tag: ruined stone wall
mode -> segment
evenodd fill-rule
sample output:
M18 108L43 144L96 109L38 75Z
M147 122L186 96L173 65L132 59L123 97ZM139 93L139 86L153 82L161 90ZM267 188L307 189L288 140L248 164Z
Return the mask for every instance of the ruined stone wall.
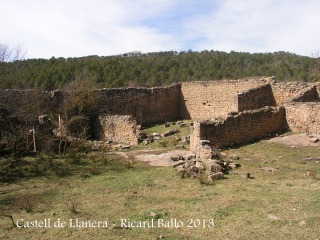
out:
M237 94L249 89L254 88L258 86L265 84L264 83L255 79L250 79L246 80L228 80L210 81L186 82L181 84L180 107L180 117L186 119L204 120L211 119L215 117L223 117L227 116L228 112L237 111Z
M237 100L238 112L241 112L245 110L250 110L262 108L266 106L275 106L275 100L273 95L271 86L270 84L266 84L255 88L252 88L241 93L237 93Z
M96 96L97 94L99 114L101 115L105 114L120 115L131 115L135 117L139 124L151 123L156 122L173 120L179 118L179 107L180 85L176 84L168 87L146 88L123 88L105 89L95 90Z
M236 115L229 115L225 120L218 120L211 122L195 122L192 130L190 139L191 143L190 142L191 151L195 151L195 146L198 144L200 140L209 140L213 146L221 147L230 146L243 143L264 137L272 133L281 131L285 126L285 109L282 107L267 107L257 110L244 111Z
M291 100L292 99L303 90L311 86L310 85L309 83L301 82L275 82L271 83L273 94L277 105L281 105L286 102Z
M304 89L301 91L291 99L291 101L296 102L314 102L319 100L319 94L318 94L316 86L315 87L314 85Z
M41 91L31 90L21 90L10 89L6 90L0 90L0 106L1 106L11 111L13 115L17 116L18 118L30 121L37 119L39 115L46 114L54 110L59 105L58 100L57 93L55 96L54 92Z
M287 103L284 105L286 112L286 118L288 126L292 131L296 132L300 132L315 133L320 134L320 102L308 102L304 103L300 102L290 102L292 103Z
M99 117L99 124L102 129L98 132L101 134L100 139L107 140L105 141L110 141L132 145L138 145L138 139L140 131L140 127L132 116L126 115L103 115Z

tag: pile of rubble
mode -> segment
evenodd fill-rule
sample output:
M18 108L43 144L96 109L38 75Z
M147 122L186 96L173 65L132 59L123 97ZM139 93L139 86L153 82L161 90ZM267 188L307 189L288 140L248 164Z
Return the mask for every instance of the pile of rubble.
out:
M205 183L210 183L216 180L224 178L224 174L227 174L230 170L241 167L240 163L235 163L232 161L240 158L234 155L230 156L228 160L225 160L222 158L226 157L226 154L221 153L218 149L209 145L210 142L206 140L201 140L198 146L195 154L188 154L185 156L174 156L170 158L173 162L172 166L176 168L178 173L182 178L187 177L194 177L198 178Z

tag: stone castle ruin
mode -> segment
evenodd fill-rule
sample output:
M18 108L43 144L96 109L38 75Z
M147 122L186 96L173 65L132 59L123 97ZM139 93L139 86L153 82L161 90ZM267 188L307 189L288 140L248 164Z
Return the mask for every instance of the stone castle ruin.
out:
M272 78L253 78L237 80L202 81L178 83L170 86L150 88L118 88L93 90L93 94L96 99L95 114L91 119L92 137L97 139L108 140L134 145L138 144L138 139L140 131L140 125L170 121L181 119L190 119L194 120L190 135L190 148L193 152L201 140L209 140L212 145L223 147L246 142L267 136L272 133L276 133L286 129L290 129L295 132L320 133L320 82L314 84L302 82L277 82ZM63 120L63 109L68 96L65 92L57 90L50 92L38 92L31 90L0 90L0 105L4 106L14 112L37 115L46 115L59 114Z

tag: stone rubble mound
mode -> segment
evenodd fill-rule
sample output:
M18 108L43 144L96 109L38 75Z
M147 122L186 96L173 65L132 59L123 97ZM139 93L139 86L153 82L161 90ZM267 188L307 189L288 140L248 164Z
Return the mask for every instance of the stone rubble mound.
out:
M234 163L233 159L237 160L239 157L233 155L227 160L222 159L227 155L220 152L217 148L210 146L210 142L206 140L201 140L196 149L196 153L192 154L188 154L185 156L172 156L171 159L173 162L172 166L176 169L178 173L182 178L186 177L190 177L201 178L204 183L210 183L216 180L224 178L224 174L228 173L231 169L239 168L241 165L238 163Z

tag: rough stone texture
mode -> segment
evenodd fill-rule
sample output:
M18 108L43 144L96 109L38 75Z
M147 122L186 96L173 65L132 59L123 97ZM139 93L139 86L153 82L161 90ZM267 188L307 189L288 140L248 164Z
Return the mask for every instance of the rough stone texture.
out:
M319 101L319 95L316 86L312 86L307 88L301 91L296 95L294 97L291 101L296 102L312 102Z
M26 117L29 121L36 120L28 118L33 118L42 115L46 114L59 107L59 102L61 95L59 91L47 92L48 91L25 90L19 90L12 89L8 90L0 90L0 104L13 112L18 118L22 118Z
M286 118L288 126L292 131L297 132L315 133L320 134L320 102L316 102L312 103L310 102L306 103L296 102L294 103L287 103L284 105L286 112Z
M253 78L238 80L225 80L202 82L186 82L165 87L149 88L119 88L94 90L94 95L97 101L96 111L92 121L92 125L102 121L104 125L114 127L107 130L106 127L92 126L93 130L98 133L94 137L99 136L106 137L106 132L108 136L113 136L121 142L135 142L134 137L130 137L134 132L134 120L139 124L143 124L168 121L180 118L191 119L202 121L220 118L220 120L214 120L216 128L222 136L226 136L229 145L252 139L253 135L258 138L265 135L264 127L269 131L275 131L283 122L283 117L280 117L280 113L268 119L265 111L242 112L246 110L258 109L267 106L281 105L285 103L288 126L294 131L319 132L319 106L315 103L306 103L293 105L288 102L319 101L320 82L314 84L298 82L284 82L278 83L272 78ZM28 90L0 90L0 104L11 110L18 117L35 122L40 115L60 114L64 114L64 105L73 94L57 90L52 92ZM201 128L196 124L195 128L191 127L193 133L191 137L191 149L195 149L194 143L203 137L197 130ZM123 115L127 118L132 115L130 122L119 117L109 117L112 115ZM119 121L119 129L126 132L118 133L116 122L111 124L110 120ZM275 129L266 127L269 124L273 124ZM221 143L220 137L216 135L217 141ZM96 122L96 116L100 116ZM241 133L241 137L236 135ZM117 131L111 134L111 131ZM266 121L270 121L267 125Z
M137 145L138 143L138 139L140 131L140 127L132 116L124 115L102 115L104 116L99 116L99 118L101 129L100 133L102 134L101 138L107 141L119 142L132 145Z
M126 115L131 115L135 118L139 124L151 123L156 122L173 120L179 118L179 107L180 85L178 84L166 87L148 88L119 88L95 90L96 96L97 94L99 114Z
M191 151L196 151L196 147L199 142L204 139L209 140L211 145L219 147L229 146L246 142L266 136L271 133L281 131L285 125L285 109L282 107L266 107L258 110L245 111L233 116L229 116L223 120L217 120L210 122L194 122L190 140L191 140L190 147Z
M292 99L301 91L311 86L310 85L309 83L301 82L271 82L272 89L274 97L276 101L276 105L281 105L286 102L290 101Z
M237 94L242 92L248 89L257 87L258 86L266 84L256 79L249 79L247 80L231 80L209 81L203 82L205 81L189 82L181 83L180 108L180 118L188 119L203 120L211 119L214 117L223 117L227 116L228 112L236 111L238 110L237 103Z
M247 110L250 110L262 108L266 106L276 106L276 103L273 95L271 86L270 84L266 84L258 87L247 90L241 93L237 94L237 104L238 108L237 111L240 112Z

